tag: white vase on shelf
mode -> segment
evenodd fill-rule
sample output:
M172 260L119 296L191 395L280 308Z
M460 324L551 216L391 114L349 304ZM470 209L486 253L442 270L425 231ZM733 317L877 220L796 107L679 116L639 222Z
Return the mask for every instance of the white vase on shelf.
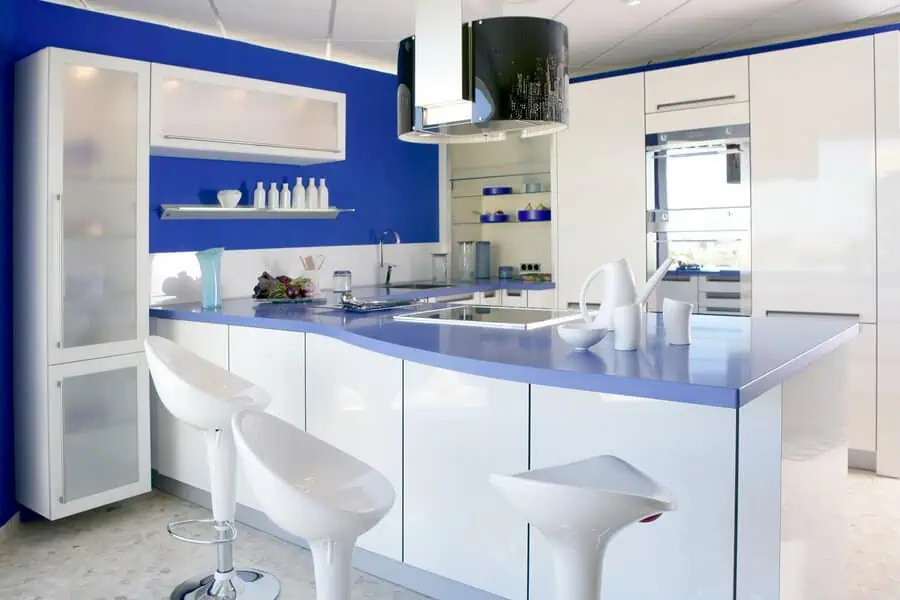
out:
M279 207L283 209L287 209L291 208L291 190L288 183L284 182L281 189L279 203Z
M318 190L315 185L312 177L308 186L306 189L306 207L309 209L315 209L319 208L319 203Z
M279 207L280 201L279 193L277 187L277 183L272 182L267 196L267 209L275 209Z
M306 191L302 182L302 177L296 177L296 182L292 194L292 209L301 209L308 208L306 201Z
M325 209L329 208L329 192L327 187L325 177L320 179L318 194L319 194L319 208Z
M255 209L262 209L266 208L266 192L262 181L258 181L255 188L253 196L253 205Z

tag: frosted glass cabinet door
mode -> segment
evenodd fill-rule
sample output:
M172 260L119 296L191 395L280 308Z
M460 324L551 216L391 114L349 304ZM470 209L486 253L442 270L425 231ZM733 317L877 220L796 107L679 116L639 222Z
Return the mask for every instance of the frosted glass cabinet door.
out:
M140 343L147 333L147 265L148 257L147 210L149 150L149 64L125 60L56 50L51 56L50 200L51 290L50 346L52 363L140 351Z
M58 518L150 491L149 394L148 371L143 353L50 367L50 410L51 494L53 519Z

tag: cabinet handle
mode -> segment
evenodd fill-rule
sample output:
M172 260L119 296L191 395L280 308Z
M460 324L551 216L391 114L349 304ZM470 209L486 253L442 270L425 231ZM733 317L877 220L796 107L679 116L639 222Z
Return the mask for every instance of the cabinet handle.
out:
M807 316L830 317L849 318L860 319L860 313L821 312L811 311L772 310L765 310L765 316L776 316L780 315L784 316L788 316L792 315L797 316Z
M707 299L720 299L741 300L741 292L713 292L705 291L707 292L702 292Z
M727 275L723 276L719 275L717 276L707 276L706 279L707 282L740 283L740 275Z
M521 297L522 295L522 291L520 290L506 290L506 295L512 297Z
M672 282L691 282L691 275L667 275L663 277L663 281Z
M736 314L741 312L741 309L736 307L725 307L707 306L700 308L700 312L711 313L727 313Z
M567 302L567 308L570 309L580 310L580 302ZM586 303L586 307L590 309L598 309L601 307L601 303Z
M231 144L258 147L281 148L285 149L298 150L320 151L334 153L339 153L340 149L321 148L304 145L293 145L246 141L204 137L194 136L187 136L171 134L163 134L164 139L213 143Z
M57 250L57 263L59 270L59 279L56 293L60 300L60 304L58 318L56 335L57 339L56 344L56 348L61 348L63 339L64 300L65 294L65 261L64 256L65 228L61 193L55 194L55 211L58 230L57 235L58 239Z
M668 108L673 108L713 102L731 101L736 100L736 94L729 94L729 95L709 97L696 99L671 102L657 104L657 110L662 110Z

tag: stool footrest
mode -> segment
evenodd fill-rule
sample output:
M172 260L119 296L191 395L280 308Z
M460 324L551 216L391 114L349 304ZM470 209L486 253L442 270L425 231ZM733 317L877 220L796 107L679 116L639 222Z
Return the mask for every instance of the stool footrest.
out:
M237 531L233 524L229 522L224 523L216 521L213 519L191 519L189 520L175 521L168 523L166 528L169 535L181 541L195 544L208 545L213 545L233 542L237 537ZM207 525L211 526L212 532L215 537L211 538L196 536L192 536L178 532L184 530L193 525Z

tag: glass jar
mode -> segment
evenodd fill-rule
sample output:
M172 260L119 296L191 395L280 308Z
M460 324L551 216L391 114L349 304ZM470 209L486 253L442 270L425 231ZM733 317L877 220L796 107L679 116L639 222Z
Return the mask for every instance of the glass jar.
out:
M352 275L350 270L337 270L333 272L333 279L332 286L333 292L338 293L350 292L352 285Z
M476 245L474 241L460 241L458 244L458 255L457 259L458 279L461 281L471 281L475 280L476 270L476 258L475 253Z
M433 282L442 283L446 283L448 280L448 253L432 253L432 278Z

